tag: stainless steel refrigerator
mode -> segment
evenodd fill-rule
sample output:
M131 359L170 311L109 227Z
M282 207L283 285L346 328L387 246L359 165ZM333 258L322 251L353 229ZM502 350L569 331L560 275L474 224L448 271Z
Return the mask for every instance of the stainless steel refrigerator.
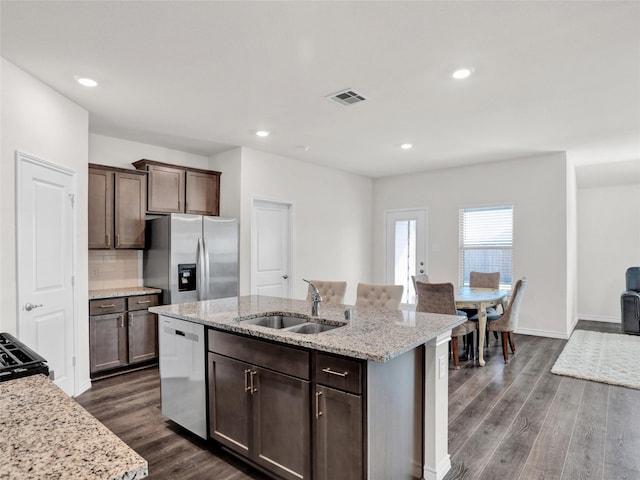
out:
M173 304L238 296L238 222L234 219L186 214L171 214L147 221L147 247L144 253L143 270L145 285L163 289L163 304Z

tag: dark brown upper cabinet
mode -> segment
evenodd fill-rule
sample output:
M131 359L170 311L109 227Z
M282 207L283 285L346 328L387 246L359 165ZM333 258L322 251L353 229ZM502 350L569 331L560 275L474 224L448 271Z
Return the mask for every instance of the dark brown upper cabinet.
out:
M145 248L145 222L147 194L146 175L142 172L93 164L89 164L88 200L88 249L107 249L111 248L130 249Z
M178 166L145 159L133 163L135 168L148 174L148 183L147 212L152 214L175 213L187 213L218 216L219 209L220 172Z

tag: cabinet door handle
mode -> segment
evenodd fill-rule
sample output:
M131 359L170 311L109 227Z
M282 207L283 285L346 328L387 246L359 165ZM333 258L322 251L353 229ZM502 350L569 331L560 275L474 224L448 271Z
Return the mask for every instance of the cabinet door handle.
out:
M115 304L107 304L103 305L99 305L99 308L111 308L115 307Z
M256 387L255 389L254 382L254 376L259 372L252 370L250 374L250 378L251 394L252 395L258 391Z
M119 316L120 324L120 328L123 328L124 326L124 316L122 315Z
M137 301L137 304L146 304L151 303L151 300L147 300L143 301Z
M317 420L323 413L320 410L320 398L322 394L322 392L315 391L315 416Z
M128 324L130 328L131 326L132 328L133 324L132 314L128 314Z
M116 234L116 247L119 247L120 246L119 235L120 234Z
M110 235L108 234L106 234L106 246L109 247L110 245Z
M348 371L340 372L335 371L331 370L332 369L328 367L321 370L323 371L323 372L334 375L342 377L347 377L348 375Z
M249 373L252 371L249 369L245 369L244 372L244 391L246 392L250 392L251 390L251 388L249 384Z

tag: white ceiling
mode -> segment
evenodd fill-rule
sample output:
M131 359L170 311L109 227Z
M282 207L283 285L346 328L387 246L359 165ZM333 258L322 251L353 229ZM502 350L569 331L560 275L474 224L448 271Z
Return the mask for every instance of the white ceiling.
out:
M231 1L1 1L1 55L90 111L91 132L208 155L241 145L372 177L376 177L527 156L553 151L568 151L579 165L606 164L607 173L620 169L640 176L640 2L605 1L439 1L318 1ZM346 88L356 89L369 99L346 108L328 101L324 96ZM473 76L463 81L451 79L451 72L462 65L474 68ZM101 84L93 90L74 83L76 75L95 77ZM598 166L580 173L583 181L602 177ZM260 128L272 131L270 138L258 138L253 134ZM405 141L416 145L407 152L398 147Z

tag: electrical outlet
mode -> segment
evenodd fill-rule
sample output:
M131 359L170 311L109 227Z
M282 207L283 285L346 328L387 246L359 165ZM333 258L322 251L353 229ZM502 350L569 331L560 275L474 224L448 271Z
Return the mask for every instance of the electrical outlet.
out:
M439 359L439 378L444 378L447 373L447 369L448 365L447 356L441 356Z

